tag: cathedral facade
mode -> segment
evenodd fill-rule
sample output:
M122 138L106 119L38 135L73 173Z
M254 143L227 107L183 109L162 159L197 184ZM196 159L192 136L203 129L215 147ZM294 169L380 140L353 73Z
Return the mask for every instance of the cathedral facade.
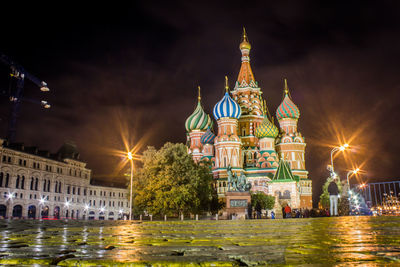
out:
M227 179L227 170L229 166L237 175L243 171L252 185L252 191L259 191L269 195L273 195L282 204L288 203L292 208L312 208L312 183L305 166L305 150L306 144L304 138L298 130L297 126L300 115L299 109L293 101L290 94L286 79L284 80L283 93L283 100L276 110L275 117L280 127L275 126L274 117L270 115L266 102L263 98L261 89L256 81L250 65L250 46L245 30L239 47L242 55L241 60L241 66L238 77L232 90L229 89L227 77L225 83L225 93L221 100L214 105L213 115L217 123L217 131L213 133L213 122L209 115L205 112L201 105L200 88L196 109L187 119L185 125L187 133L189 152L196 162L211 161L212 165L212 171L219 197L224 198L228 188Z

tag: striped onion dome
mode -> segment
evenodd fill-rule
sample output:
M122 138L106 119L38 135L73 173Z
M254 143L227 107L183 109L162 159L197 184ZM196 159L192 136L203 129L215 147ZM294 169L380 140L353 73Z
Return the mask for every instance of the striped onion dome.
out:
M215 135L214 134L211 130L210 127L209 127L206 132L202 135L200 140L203 145L208 144L214 144Z
M213 113L216 120L218 120L225 117L239 119L241 115L241 109L239 105L230 97L228 92L226 92L223 98L214 106Z
M300 116L300 112L298 108L291 99L289 95L289 90L287 86L287 82L285 78L285 89L284 87L285 96L282 102L278 108L277 107L276 116L278 120L280 120L286 118L298 119Z
M185 123L185 127L188 133L194 130L205 130L212 125L212 121L209 115L205 113L202 107L199 99L197 106L195 110L187 119Z
M263 122L255 129L255 136L260 139L263 138L268 137L275 138L278 136L279 132L277 127L272 123L270 121L266 115L265 114Z

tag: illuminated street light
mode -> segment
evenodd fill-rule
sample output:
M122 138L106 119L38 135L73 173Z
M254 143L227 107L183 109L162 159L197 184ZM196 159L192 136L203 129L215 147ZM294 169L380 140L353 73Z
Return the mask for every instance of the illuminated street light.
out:
M65 203L65 207L67 207L68 208L70 204L67 200Z
M331 166L332 172L334 172L333 157L334 153L338 151L342 151L347 150L345 149L349 147L349 144L345 143L347 144L342 145L338 147L334 147L331 151Z
M88 208L90 207L86 204L84 208L86 210L90 209Z
M103 208L105 207L101 207L100 210L102 212L104 212L105 209Z
M14 193L8 193L7 198L9 200L13 199L14 197Z
M41 198L39 201L39 202L42 206L45 202L46 201L45 198Z
M131 151L130 150L127 154L127 158L129 159L131 165L130 180L130 194L129 211L129 219L132 220L132 203L133 185L133 155Z
M354 174L357 174L360 170L358 167L357 169L350 171L347 173L347 184L350 191L349 176L350 176Z

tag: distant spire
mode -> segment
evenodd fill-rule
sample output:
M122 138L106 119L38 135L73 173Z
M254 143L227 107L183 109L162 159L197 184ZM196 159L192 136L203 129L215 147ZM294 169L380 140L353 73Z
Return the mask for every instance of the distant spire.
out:
M243 39L242 41L244 41L248 42L246 31L244 25L243 28L243 37L242 35Z
M225 89L227 93L229 89L228 81L228 77L226 76L225 76Z
M284 98L287 94L291 99L291 97L287 83L287 79L285 77L284 79Z
M201 89L199 85L198 87L198 100L200 103L201 99L201 95L200 91Z

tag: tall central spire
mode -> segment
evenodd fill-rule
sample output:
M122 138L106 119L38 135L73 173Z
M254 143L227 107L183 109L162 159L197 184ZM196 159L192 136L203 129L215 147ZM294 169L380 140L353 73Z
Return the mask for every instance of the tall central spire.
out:
M241 60L241 66L237 81L237 86L242 87L257 87L255 79L252 70L251 70L249 53L250 53L251 46L248 40L248 38L244 27L243 26L243 30L242 41L239 47L241 51L242 55Z

